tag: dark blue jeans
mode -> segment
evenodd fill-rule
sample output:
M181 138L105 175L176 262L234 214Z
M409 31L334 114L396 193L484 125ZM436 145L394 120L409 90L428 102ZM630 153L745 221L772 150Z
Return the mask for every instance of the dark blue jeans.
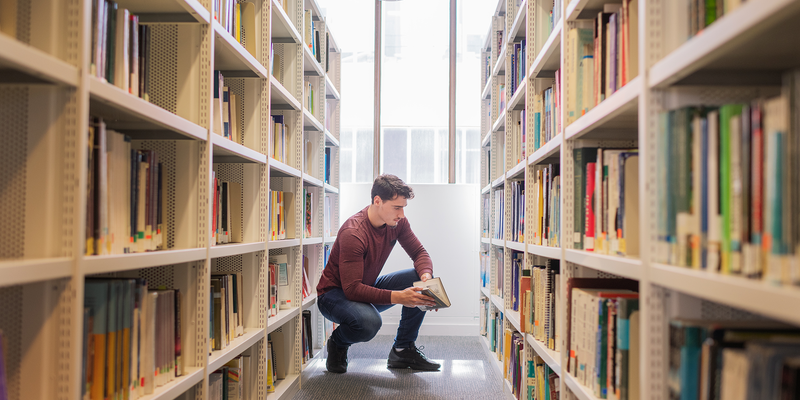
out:
M325 293L317 299L317 303L319 310L324 317L338 324L331 337L339 347L345 347L355 343L366 342L372 339L378 332L382 325L382 320L380 313L395 305L378 305L353 301L347 299L342 289L336 288ZM401 318L395 339L394 347L403 348L407 347L416 340L426 312L416 307L412 308L402 307ZM416 270L411 268L378 277L374 287L389 290L403 290L414 285L413 282L420 280Z

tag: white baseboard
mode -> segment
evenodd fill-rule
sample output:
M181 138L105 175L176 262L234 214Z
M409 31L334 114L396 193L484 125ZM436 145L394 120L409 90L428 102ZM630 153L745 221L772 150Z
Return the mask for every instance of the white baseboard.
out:
M475 336L479 335L479 329L478 324L460 325L462 324L429 324L423 323L420 329L419 335L438 336ZM378 334L381 335L396 335L399 323L385 321L384 322Z

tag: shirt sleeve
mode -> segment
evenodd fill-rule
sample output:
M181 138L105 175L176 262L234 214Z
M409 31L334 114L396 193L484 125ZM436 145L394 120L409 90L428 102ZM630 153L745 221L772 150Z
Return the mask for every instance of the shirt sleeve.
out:
M348 300L375 304L391 304L391 291L377 288L362 283L364 272L364 259L368 247L366 243L356 235L354 230L347 230L339 233L337 240L341 240L340 245L340 259L339 272L342 289L345 295Z
M420 276L425 273L430 273L433 277L433 265L430 256L412 230L410 224L407 219L403 219L404 223L401 230L398 233L398 241L414 263L414 267Z

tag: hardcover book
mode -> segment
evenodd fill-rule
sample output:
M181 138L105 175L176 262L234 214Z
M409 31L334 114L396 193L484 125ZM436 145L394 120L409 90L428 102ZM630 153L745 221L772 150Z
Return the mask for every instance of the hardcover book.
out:
M419 293L421 293L434 299L437 304L434 306L418 306L418 308L424 311L439 310L437 309L450 307L451 303L448 297L440 278L432 278L424 282L420 281L414 282L414 287L419 287L424 289Z

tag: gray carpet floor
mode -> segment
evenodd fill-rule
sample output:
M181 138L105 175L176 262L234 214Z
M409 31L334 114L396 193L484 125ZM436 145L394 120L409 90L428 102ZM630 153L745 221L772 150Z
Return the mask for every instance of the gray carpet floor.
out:
M490 363L479 337L451 337L435 336L419 337L416 343L418 347L424 346L423 351L428 358L442 364L441 370L436 372L388 369L386 363L393 341L393 336L378 336L369 342L354 345L350 347L348 372L344 374L334 374L326 371L324 358L316 362L304 373L300 390L293 400L322 399L326 400L345 399L349 400L372 399L415 400L430 399L434 400L443 399L497 400L503 398L502 378Z

